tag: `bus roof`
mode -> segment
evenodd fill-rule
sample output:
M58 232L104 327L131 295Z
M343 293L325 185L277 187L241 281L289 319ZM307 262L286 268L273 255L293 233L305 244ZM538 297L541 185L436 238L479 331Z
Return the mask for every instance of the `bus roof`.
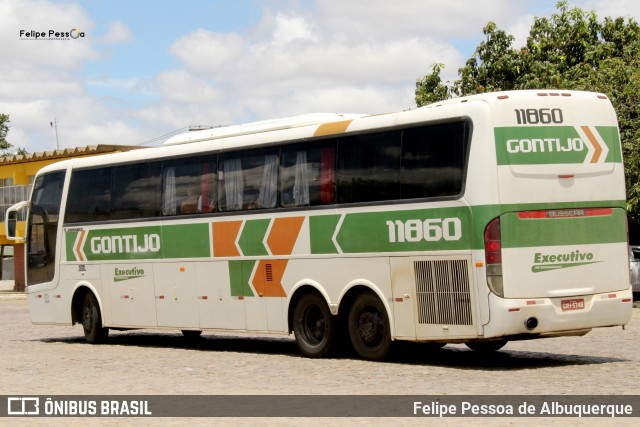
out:
M46 167L46 170L66 168L72 163L72 167L86 168L107 164L125 163L208 152L219 152L242 147L253 147L287 141L299 141L311 138L340 134L346 132L358 132L370 129L382 129L422 122L463 116L471 105L481 103L494 108L502 103L524 98L539 97L577 98L609 101L605 95L599 93L562 90L524 90L518 91L491 92L437 102L420 108L399 112L383 114L339 114L325 113L309 114L280 119L268 120L217 128L187 132L168 139L163 146L124 153L109 154L85 158L78 158Z
M226 138L273 131L316 125L354 119L364 117L364 114L349 114L315 113L277 119L266 120L237 125L218 127L210 129L186 132L168 139L163 145L173 145Z

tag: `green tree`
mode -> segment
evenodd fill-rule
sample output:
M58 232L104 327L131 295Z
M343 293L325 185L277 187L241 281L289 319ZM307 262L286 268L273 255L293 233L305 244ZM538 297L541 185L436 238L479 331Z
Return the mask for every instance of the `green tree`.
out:
M443 83L440 78L441 64L416 83L416 102L418 106L450 97L468 95L487 91L546 88L586 90L605 93L611 100L618 116L625 166L628 211L631 221L640 225L640 27L635 20L608 17L600 21L594 12L586 12L579 8L570 8L565 0L557 2L557 11L549 18L535 18L525 45L518 49L513 47L514 37L497 28L496 23L490 22L482 29L486 39L479 44L471 57L459 71L459 79L451 83Z
M444 100L450 98L450 89L447 85L442 83L440 75L441 71L444 67L444 64L437 63L432 66L432 73L423 77L422 79L418 79L416 83L416 103L420 106Z
M6 137L10 127L9 115L5 114L0 114L0 152L4 153L13 146L6 140Z
M24 155L28 153L25 148L17 147L17 148L7 141L6 137L10 128L10 119L9 115L0 113L0 156L3 156L13 154L17 154Z

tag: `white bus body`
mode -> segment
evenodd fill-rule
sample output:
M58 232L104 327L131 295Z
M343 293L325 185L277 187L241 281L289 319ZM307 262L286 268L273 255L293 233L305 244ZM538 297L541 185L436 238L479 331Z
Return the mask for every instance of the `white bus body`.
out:
M303 354L322 357L347 337L361 358L383 359L393 340L467 344L477 350L498 349L509 340L585 334L592 328L627 324L632 309L626 227L624 173L616 117L610 101L602 94L561 91L520 91L484 94L452 100L401 113L370 116L318 116L221 130L193 132L173 139L163 147L65 161L46 167L38 174L30 202L26 237L27 291L32 321L39 324L83 324L88 342L104 341L109 329L162 328L182 330L188 336L208 329L293 334Z

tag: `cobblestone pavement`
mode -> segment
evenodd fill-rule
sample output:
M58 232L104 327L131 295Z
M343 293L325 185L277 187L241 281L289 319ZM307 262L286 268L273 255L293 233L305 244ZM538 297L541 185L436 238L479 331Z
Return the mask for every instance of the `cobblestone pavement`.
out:
M313 360L301 356L292 338L205 333L199 340L190 341L175 331L112 331L107 345L85 345L80 326L37 326L30 323L26 300L12 293L0 294L0 320L2 324L0 355L0 394L4 395L175 394L242 394L321 395L325 394L382 395L519 395L640 394L640 308L634 308L632 322L624 330L620 327L595 330L583 337L568 337L510 343L501 351L485 357L470 351L463 345L449 345L438 351L423 345L401 345L386 362L368 362L347 357ZM189 419L100 419L46 419L48 425L184 425L458 425L465 421L461 418L440 419L424 418L378 419L362 418L340 419L323 418L309 419L280 418L218 419L195 418ZM555 420L564 425L635 425L639 419L569 419L553 420L549 418L477 418L472 421L479 425L547 425ZM29 420L0 419L2 425L30 425Z

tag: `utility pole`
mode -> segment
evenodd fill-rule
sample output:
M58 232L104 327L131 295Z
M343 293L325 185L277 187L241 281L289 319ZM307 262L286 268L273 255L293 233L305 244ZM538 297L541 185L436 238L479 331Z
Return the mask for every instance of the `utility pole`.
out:
M55 129L56 143L56 147L59 151L59 146L58 131L57 120L54 114L54 120L49 124Z

